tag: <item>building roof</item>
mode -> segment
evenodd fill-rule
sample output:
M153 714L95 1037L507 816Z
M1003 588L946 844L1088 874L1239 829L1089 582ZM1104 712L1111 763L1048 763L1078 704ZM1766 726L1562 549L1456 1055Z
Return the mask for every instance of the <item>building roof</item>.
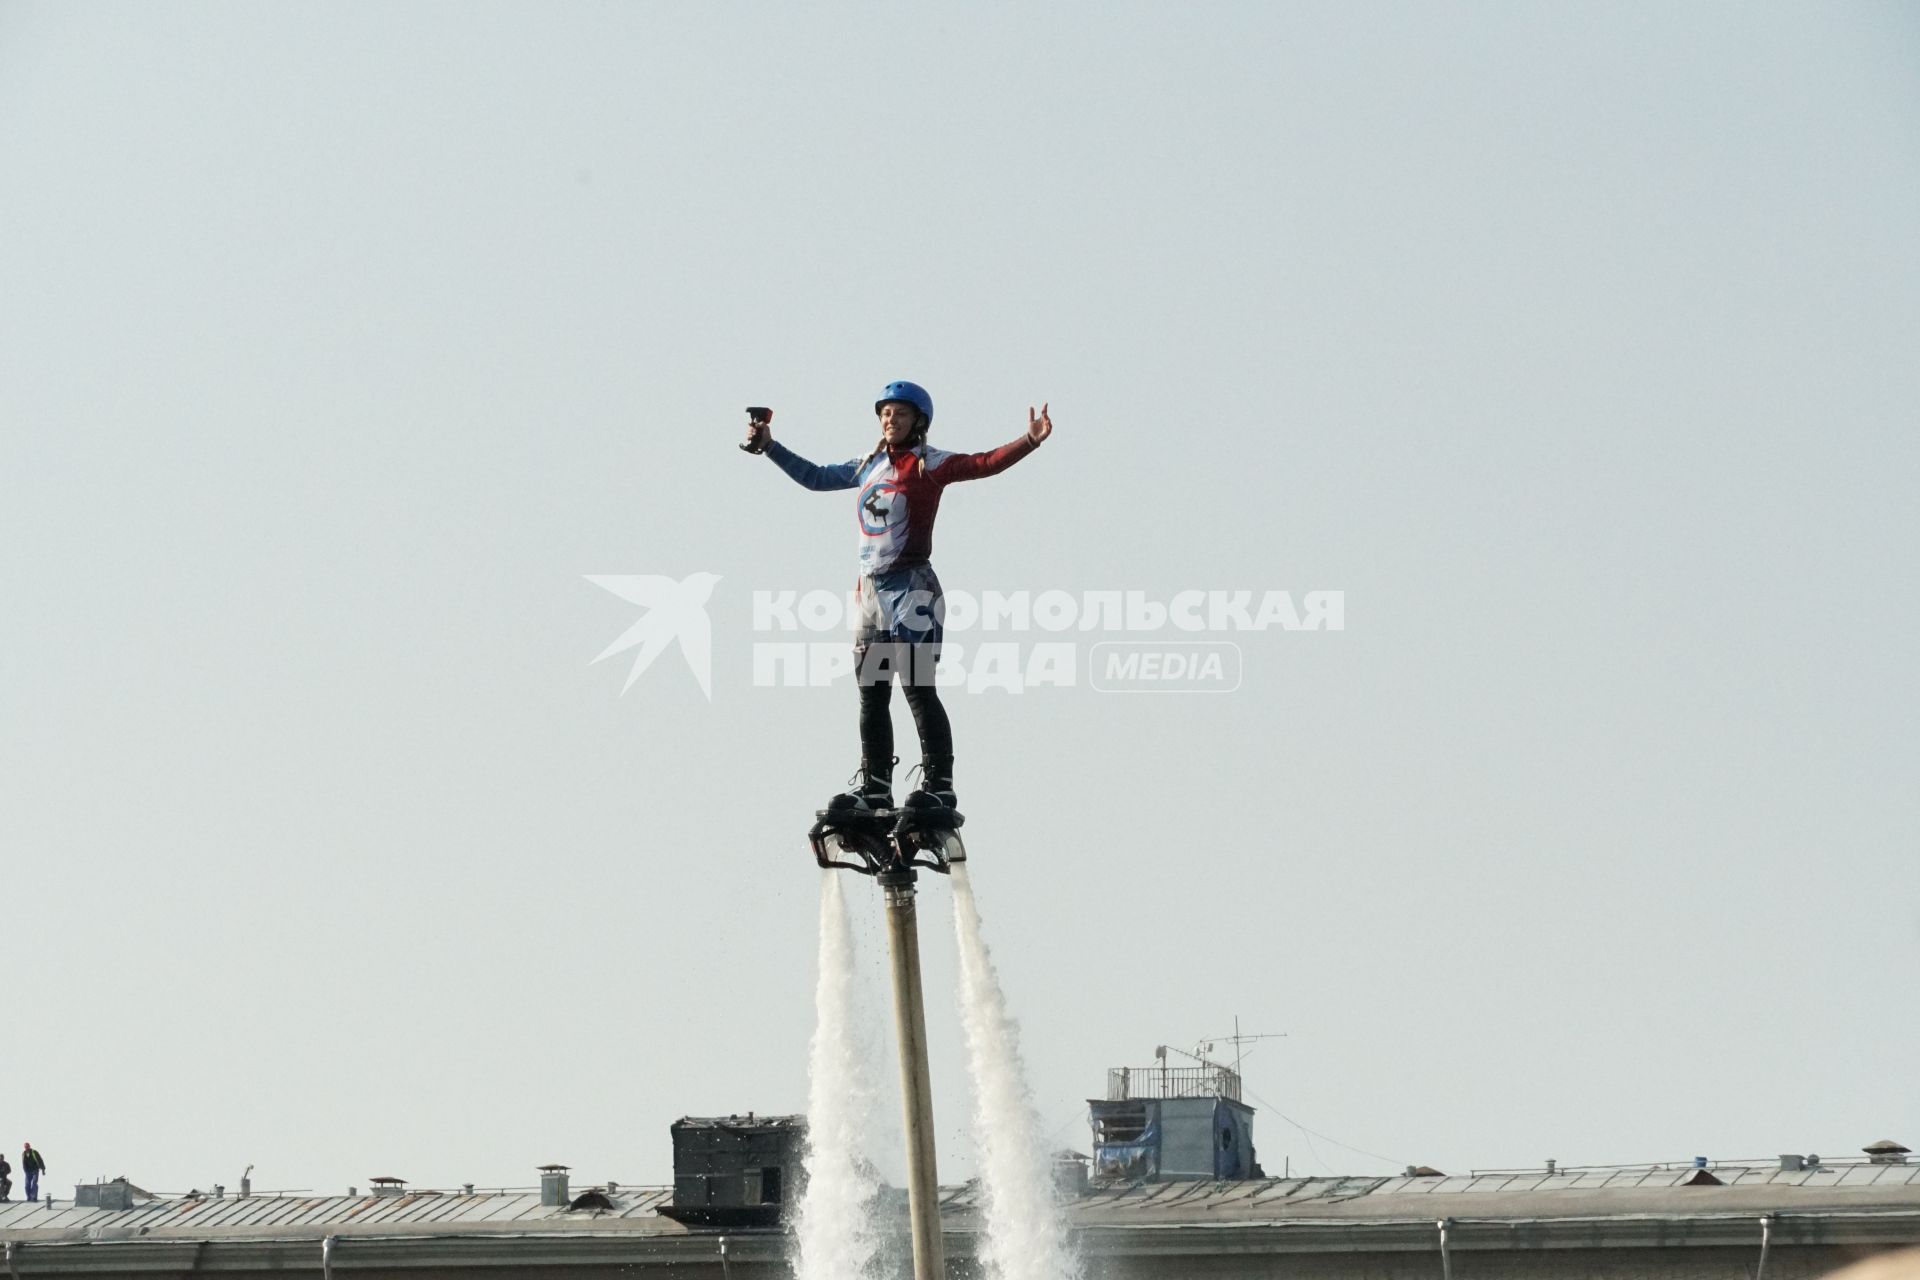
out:
M1067 1218L1088 1256L1175 1252L1311 1252L1324 1249L1428 1249L1444 1221L1457 1249L1578 1248L1639 1244L1757 1246L1764 1217L1779 1244L1920 1244L1920 1165L1863 1163L1794 1171L1756 1165L1714 1165L1720 1185L1687 1185L1697 1170L1686 1166L1487 1173L1445 1177L1331 1177L1162 1182L1093 1190L1067 1201ZM96 1271L110 1253L125 1271L178 1267L180 1250L213 1249L240 1265L291 1266L314 1250L343 1251L359 1266L457 1266L510 1253L525 1264L647 1262L667 1265L712 1258L719 1247L741 1261L784 1257L783 1229L684 1225L657 1211L671 1200L671 1188L595 1187L609 1207L544 1206L535 1191L453 1192L430 1191L344 1196L155 1197L124 1210L75 1207L71 1201L0 1203L0 1243L42 1267ZM972 1183L942 1189L942 1216L951 1254L967 1254L980 1224L981 1191Z
M416 1231L564 1230L593 1220L634 1223L637 1229L677 1235L689 1229L655 1213L672 1196L671 1188L621 1188L610 1196L617 1207L609 1212L575 1214L564 1207L544 1206L539 1191L478 1192L471 1194L425 1190L383 1195L321 1196L290 1194L214 1197L158 1197L124 1210L77 1207L70 1201L0 1203L0 1238L33 1240L67 1236L91 1238L207 1238L249 1236L369 1234Z
M1920 1212L1920 1164L1854 1164L1797 1171L1721 1164L1712 1167L1719 1186L1688 1185L1694 1166L1489 1173L1433 1177L1308 1177L1221 1181L1163 1181L1092 1190L1067 1202L1068 1218L1077 1225L1131 1221L1305 1220L1588 1217L1625 1213L1811 1213L1879 1208ZM715 1230L679 1224L656 1212L671 1199L672 1188L618 1186L604 1193L614 1208L595 1211L543 1205L538 1191L455 1192L415 1190L399 1194L340 1196L276 1193L247 1196L155 1197L126 1210L76 1207L71 1201L0 1203L0 1238L43 1239L71 1234L204 1237L245 1234L342 1234L461 1230L621 1230L673 1235ZM942 1213L964 1230L981 1205L977 1182L942 1188Z
M1382 1220L1594 1218L1631 1214L1675 1215L1839 1212L1879 1208L1920 1212L1920 1165L1853 1165L1791 1172L1774 1167L1715 1165L1712 1170L1720 1185L1690 1185L1700 1170L1691 1166L1512 1172L1441 1176L1290 1178L1227 1182L1157 1182L1107 1190L1096 1188L1072 1205L1076 1225L1169 1218L1201 1220Z

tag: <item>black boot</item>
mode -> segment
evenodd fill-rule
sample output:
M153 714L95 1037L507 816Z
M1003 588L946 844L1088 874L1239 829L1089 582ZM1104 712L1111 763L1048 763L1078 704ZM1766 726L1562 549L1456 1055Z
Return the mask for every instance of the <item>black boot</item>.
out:
M829 810L875 811L893 809L891 778L896 759L889 757L884 759L865 759L849 782L850 790L832 798L828 805Z
M916 799L923 797L945 808L957 810L957 802L953 786L953 755L928 755L923 758L920 785L908 799L907 806L916 807Z

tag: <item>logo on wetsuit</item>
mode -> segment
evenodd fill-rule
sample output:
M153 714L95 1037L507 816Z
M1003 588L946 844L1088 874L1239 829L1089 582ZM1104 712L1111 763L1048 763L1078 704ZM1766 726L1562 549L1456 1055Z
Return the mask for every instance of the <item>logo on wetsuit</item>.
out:
M858 509L862 532L870 536L878 536L904 521L906 498L897 484L889 481L880 481L869 485L863 490Z

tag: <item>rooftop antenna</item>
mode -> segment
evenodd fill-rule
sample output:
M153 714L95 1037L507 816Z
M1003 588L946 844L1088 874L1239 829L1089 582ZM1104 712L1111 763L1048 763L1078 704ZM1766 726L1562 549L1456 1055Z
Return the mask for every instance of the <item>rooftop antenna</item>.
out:
M1288 1037L1286 1033L1243 1033L1236 1014L1233 1034L1199 1040L1191 1051L1163 1044L1155 1047L1154 1054L1163 1090L1168 1086L1168 1054L1175 1054L1192 1061L1213 1075L1213 1088L1222 1091L1222 1095L1238 1100L1243 1086L1242 1066L1246 1053L1243 1046L1262 1040ZM1210 1057L1219 1042L1234 1045L1234 1061L1231 1067Z
M1233 1034L1206 1038L1196 1043L1193 1055L1196 1059L1206 1060L1205 1055L1212 1053L1217 1042L1231 1043L1235 1052L1233 1069L1236 1076L1242 1078L1243 1046L1267 1039L1288 1038L1288 1033L1269 1033L1243 1034L1240 1029L1240 1018L1235 1014Z

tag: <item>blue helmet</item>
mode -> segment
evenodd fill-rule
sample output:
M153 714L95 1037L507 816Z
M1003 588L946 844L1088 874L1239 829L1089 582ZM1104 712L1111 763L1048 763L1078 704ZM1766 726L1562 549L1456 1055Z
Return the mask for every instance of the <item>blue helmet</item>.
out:
M914 406L922 416L921 430L923 434L930 426L934 413L933 403L928 392L918 384L908 381L894 381L887 385L875 403L876 416L886 403L895 401L908 403Z

